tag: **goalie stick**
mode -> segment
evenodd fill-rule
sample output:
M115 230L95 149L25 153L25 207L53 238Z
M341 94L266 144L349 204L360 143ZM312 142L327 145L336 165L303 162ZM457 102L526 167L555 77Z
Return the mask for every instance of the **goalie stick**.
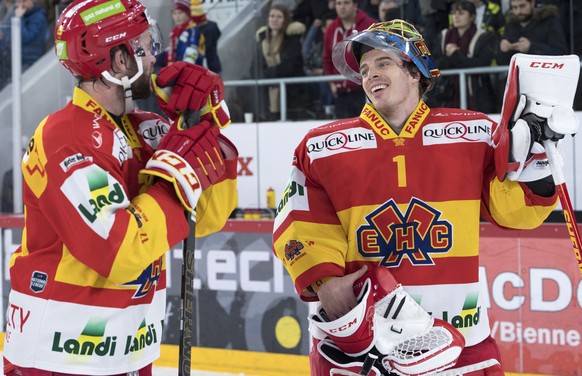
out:
M561 56L515 54L512 58L508 75L500 124L500 130L506 129L520 94L525 94L528 100L552 108L552 124L547 126L554 132L562 134L574 134L577 128L575 118L573 123L561 110L565 107L572 107L573 100L577 85L580 66L580 61L577 55ZM577 262L578 270L582 276L582 256L581 252L582 240L569 195L557 148L557 141L544 140L543 145L547 156L550 169L563 211L564 217ZM507 136L505 132L499 132L494 137L498 143ZM547 80L551 79L551 86L538 84ZM498 171L498 178L502 178L506 171ZM561 71L553 74L552 70Z
M186 217L188 218L189 228L188 236L183 240L183 255L181 281L181 289L180 326L179 353L179 368L178 372L179 376L190 376L191 366L192 335L193 321L194 293L194 288L193 284L195 263L195 240L196 222L193 214L186 212ZM178 126L182 129L187 129L199 123L200 117L200 111L187 112L183 115L183 119L178 119Z
M577 261L580 274L582 275L582 257L580 249L582 242L578 226L567 188L563 171L559 163L557 162L559 157L556 147L556 142L546 140L543 143L548 159L555 185L563 211L564 217Z

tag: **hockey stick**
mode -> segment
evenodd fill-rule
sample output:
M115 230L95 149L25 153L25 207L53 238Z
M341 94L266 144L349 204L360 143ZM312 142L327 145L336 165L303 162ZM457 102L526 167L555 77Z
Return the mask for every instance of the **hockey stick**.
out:
M556 146L556 143L550 140L545 140L543 144L547 157L561 205L563 209L564 217L577 261L580 274L582 275L582 257L580 249L582 243L580 234L569 195L566 185L563 170L558 162L559 158Z
M374 364L378 358L378 356L374 354L368 353L365 359L362 367L360 371L359 375L368 376Z
M192 335L193 321L194 293L193 278L194 280L196 227L195 215L186 211L186 215L189 225L189 234L183 242L183 255L181 281L180 329L179 352L179 368L178 372L179 376L190 376L191 366ZM184 117L182 129L187 129L199 123L200 117L200 111L183 114Z

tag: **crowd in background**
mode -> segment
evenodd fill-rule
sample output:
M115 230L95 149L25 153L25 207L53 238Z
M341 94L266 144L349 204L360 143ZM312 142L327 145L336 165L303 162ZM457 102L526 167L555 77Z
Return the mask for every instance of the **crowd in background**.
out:
M338 74L330 60L333 46L351 33L365 29L374 22L400 18L414 24L425 37L427 45L441 70L502 65L508 65L512 55L518 52L553 55L582 54L582 32L580 23L570 23L570 18L577 19L581 6L574 3L574 9L570 9L570 0L275 0L269 3L264 24L257 29L255 36L256 54L249 78L278 78L331 75ZM24 71L52 47L55 18L72 0L2 0L0 7L0 88L10 82L11 47L10 42L10 19L15 16L22 18L22 66ZM174 0L169 16L175 24L169 35L164 38L167 46L157 63L157 68L183 60L203 65L220 74L222 69L217 47L221 32L216 23L207 19L201 0ZM294 120L353 117L358 115L365 100L363 89L349 81L338 81L291 85L287 87L287 119ZM505 74L476 74L467 77L468 108L488 113L500 112L505 80ZM424 99L431 106L459 107L459 76L442 76L433 90ZM259 88L255 101L257 120L266 121L280 119L280 95L278 86ZM155 111L155 101L144 101L139 107ZM577 96L576 108L582 108L582 99ZM246 78L242 71L239 78Z
M570 24L571 11L569 0L302 0L273 0L267 16L267 23L257 31L257 56L253 78L277 78L305 76L336 75L336 71L331 61L331 52L334 45L356 30L360 31L377 21L385 21L398 18L415 24L423 36L440 70L508 65L512 55L519 52L542 55L582 54L582 34L579 23ZM309 90L288 88L287 119L294 120L353 117L358 115L365 101L362 88L348 81L301 85ZM467 76L467 108L487 113L500 113L506 75L484 73ZM424 99L432 107L460 107L459 76L453 75L440 77L434 90L428 93ZM277 87L263 88L259 116L260 120L279 119ZM283 25L272 23L273 13L283 14ZM574 20L581 10L574 4L573 14Z

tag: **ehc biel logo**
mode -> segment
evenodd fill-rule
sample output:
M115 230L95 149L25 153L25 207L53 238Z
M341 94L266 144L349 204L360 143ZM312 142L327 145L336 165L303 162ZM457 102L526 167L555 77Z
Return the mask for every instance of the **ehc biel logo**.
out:
M285 258L290 261L294 260L293 259L301 254L301 250L305 247L304 246L301 241L293 240L289 241L285 246Z
M359 253L365 257L382 257L380 264L387 267L398 267L406 256L413 265L434 265L430 253L445 253L451 248L453 235L452 226L448 221L439 219L442 213L421 200L413 197L408 206L406 213L402 214L397 205L392 199L383 204L365 217L367 224L360 226L356 233Z

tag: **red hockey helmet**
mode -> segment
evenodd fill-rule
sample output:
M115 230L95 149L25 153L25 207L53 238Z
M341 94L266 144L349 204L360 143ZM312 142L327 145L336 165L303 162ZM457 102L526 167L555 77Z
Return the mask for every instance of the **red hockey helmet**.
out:
M156 54L156 49L161 49L161 40L154 21L149 18L146 7L137 0L77 0L68 6L61 14L56 24L55 35L55 52L60 61L74 76L87 80L94 80L100 77L103 71L109 71L111 62L110 53L111 48L120 45L125 45L130 53L139 54L137 50L136 39L148 29L152 30L152 55Z

